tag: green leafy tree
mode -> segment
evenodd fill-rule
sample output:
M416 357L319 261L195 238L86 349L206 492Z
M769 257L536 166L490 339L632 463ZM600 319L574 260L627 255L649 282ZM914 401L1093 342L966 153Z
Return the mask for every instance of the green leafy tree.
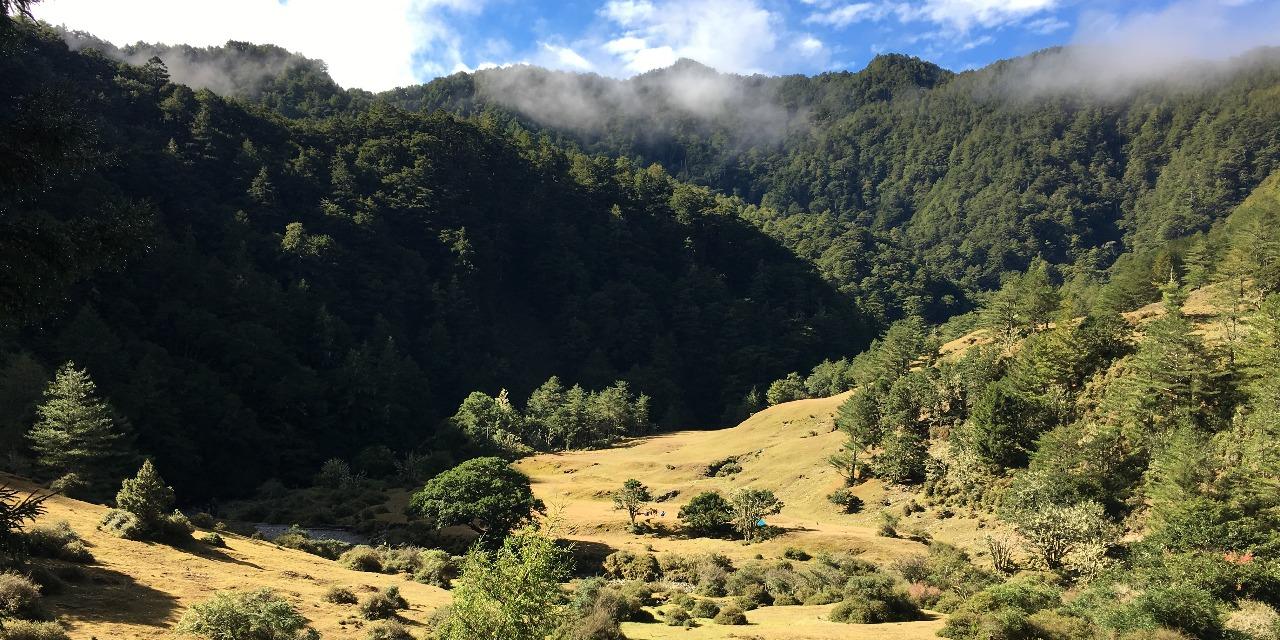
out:
M570 560L566 551L545 531L527 527L506 538L500 548L490 552L474 546L464 560L459 578L454 583L453 604L436 632L440 640L544 640L569 619L572 613L567 596L561 586L569 577Z
M766 392L766 400L769 405L773 405L808 398L808 394L803 380L797 372L792 372L785 377L771 383Z
M750 542L761 536L764 528L760 523L765 517L779 513L784 505L774 494L771 490L763 489L744 488L734 491L729 497L732 513L731 517L734 528L745 541Z
M704 535L721 535L729 529L733 515L733 506L719 492L708 491L697 494L686 504L679 509L678 516L685 528L692 532Z
M613 501L615 510L625 510L628 514L632 526L635 526L637 516L652 498L649 489L637 479L627 479L619 490L614 492Z
M544 510L543 502L532 495L529 478L500 458L484 457L469 460L429 480L421 490L414 494L410 506L413 511L433 522L436 527L466 526L477 532L486 543L494 543Z
M129 457L129 442L126 424L105 400L99 397L96 386L86 370L78 368L69 361L61 367L44 392L44 401L36 408L37 420L27 435L40 465L54 474L77 473L96 483L101 483L120 470Z
M1093 552L1099 555L1115 541L1115 528L1106 517L1102 506L1094 501L1069 505L1048 504L1019 512L1014 518L1018 533L1022 537L1029 552L1051 570L1062 569L1072 554Z

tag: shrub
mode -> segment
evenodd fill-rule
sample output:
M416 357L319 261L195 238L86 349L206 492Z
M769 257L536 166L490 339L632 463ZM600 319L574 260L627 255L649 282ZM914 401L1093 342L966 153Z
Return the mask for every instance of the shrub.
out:
M383 572L382 555L374 548L366 545L358 545L341 554L337 561L343 567L357 571L379 573Z
M907 597L919 606L923 608L930 608L936 605L942 597L942 592L939 588L920 582L912 582L907 589Z
M668 608L664 613L664 620L666 625L671 626L683 626L691 620L690 613L685 609L677 607Z
M295 525L273 539L273 543L279 546L298 550L332 560L338 560L348 550L352 548L350 544L337 540L312 538L307 532Z
M861 511L864 505L863 500L857 496L848 488L840 488L828 495L828 500L832 503L842 508L843 513L857 513Z
M370 620L380 620L390 618L396 615L396 611L408 608L408 602L400 595L398 587L390 586L383 590L372 594L360 603L359 609L363 618Z
M0 619L7 618L35 618L40 616L40 601L41 593L39 587L28 577L12 572L0 573Z
M789 547L784 550L783 557L787 559L799 561L806 561L811 559L811 555L801 549L794 547Z
M177 631L215 640L296 640L302 638L318 638L318 634L306 627L306 621L293 606L270 589L260 589L246 592L224 591L218 592L210 599L192 606L182 617L177 627Z
M459 571L458 561L446 552L439 550L427 550L419 553L419 565L412 573L414 581L435 586L445 589L449 588L453 579L457 578Z
M366 635L366 640L415 640L414 636L408 629L398 622L393 620L386 620L378 623L372 626Z
M696 618L713 618L719 614L721 609L720 606L713 601L705 599L698 599L690 609L690 615Z
M713 620L716 624L727 625L744 625L748 624L747 618L742 610L732 605L728 605L722 609L714 616Z
M149 458L143 464L135 477L125 479L116 495L116 504L117 508L134 514L146 529L153 529L174 506L175 498L173 490L166 485Z
M205 512L198 512L190 516L190 521L198 528L211 530L222 528L213 516Z
M1247 600L1239 602L1237 610L1229 614L1225 624L1225 628L1254 640L1280 640L1280 615L1275 608L1258 601Z
M846 600L839 603L832 609L829 615L830 620L836 622L862 624L875 624L892 621L892 614L887 604L878 600Z
M354 604L359 601L353 591L348 588L339 586L334 586L327 589L322 598L324 601L336 604Z
M318 486L337 489L350 487L354 482L354 478L347 462L337 458L333 458L324 462L314 479L314 483Z
M629 580L637 580L646 582L656 580L661 574L660 566L655 556L645 553L639 554L626 550L622 550L611 554L604 559L603 568L608 577Z
M92 563L94 559L78 534L73 531L67 522L61 521L54 524L34 527L26 533L28 551L32 556L57 559L84 564Z
M704 492L695 496L685 505L679 509L678 516L686 529L692 534L708 536L715 536L724 535L729 529L732 516L732 506L722 495L716 492Z
M198 539L205 544L214 547L225 547L226 545L225 541L219 533L215 532L207 532Z
M11 620L5 622L0 628L0 640L70 640L70 637L61 626L53 622L37 622L22 620Z
M49 485L50 490L69 497L75 497L81 495L81 492L89 486L89 483L78 474L74 472L69 472L52 481Z
M176 509L172 514L162 517L156 522L155 537L162 539L177 542L189 539L195 528L187 517Z
M105 515L98 527L99 530L119 538L131 540L142 540L145 536L145 529L138 517L132 513L121 509L110 509Z

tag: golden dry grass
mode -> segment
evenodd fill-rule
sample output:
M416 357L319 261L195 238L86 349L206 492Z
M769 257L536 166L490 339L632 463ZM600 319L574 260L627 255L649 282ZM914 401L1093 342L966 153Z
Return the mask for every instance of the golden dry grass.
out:
M66 521L90 544L97 563L86 568L86 580L69 584L64 593L46 598L50 611L68 626L69 634L76 640L175 639L172 629L186 608L205 599L218 590L269 587L288 598L325 638L363 638L366 631L354 607L323 602L322 595L330 586L346 586L358 594L396 584L412 607L402 614L408 625L422 625L431 611L449 601L449 592L399 577L351 571L323 558L235 535L223 534L228 547L218 550L196 542L181 547L117 539L95 530L105 511L105 507L58 496L47 501L48 512L36 524ZM10 477L0 479L24 487Z

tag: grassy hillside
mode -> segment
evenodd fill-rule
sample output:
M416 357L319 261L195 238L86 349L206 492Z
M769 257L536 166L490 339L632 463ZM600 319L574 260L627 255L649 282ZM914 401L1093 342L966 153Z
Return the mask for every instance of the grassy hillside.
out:
M44 598L52 614L68 626L73 640L125 640L174 638L172 629L185 609L220 590L269 587L284 595L325 638L363 638L365 624L353 606L323 602L322 595L329 587L342 586L360 594L396 584L412 608L400 613L408 625L420 626L434 609L450 601L447 591L394 576L344 570L337 563L303 552L279 547L267 542L224 533L227 546L218 550L196 542L180 546L125 540L95 530L107 509L102 506L58 496L46 501L47 513L36 522L36 526L64 521L86 540L96 562L84 569L84 580L70 581L63 593ZM0 476L0 481L31 490L32 485L9 476Z

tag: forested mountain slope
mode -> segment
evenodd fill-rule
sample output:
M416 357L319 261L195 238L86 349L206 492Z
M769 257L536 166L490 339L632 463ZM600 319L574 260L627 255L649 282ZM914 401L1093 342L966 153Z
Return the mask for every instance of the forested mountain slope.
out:
M755 223L816 264L828 278L883 320L919 313L935 321L972 306L974 294L996 287L1003 272L1025 270L1037 257L1064 266L1064 279L1095 283L1125 249L1157 250L1163 242L1209 228L1280 164L1280 61L1275 50L1259 50L1236 60L1187 66L1182 77L1140 79L1122 88L1081 83L1056 86L1044 79L1069 53L1052 50L957 75L903 56L880 56L862 71L779 78L725 76L686 63L621 82L517 67L463 74L383 95L407 107L473 113L489 108L511 114L527 126L545 126L589 150L661 162L677 175L733 193L766 207L749 213ZM548 115L571 109L594 115L569 126ZM710 97L689 92L691 73L709 77ZM617 96L640 96L639 107L620 108ZM553 95L567 106L552 109Z
M28 24L6 35L1 63L9 95L3 125L3 284L5 442L19 444L50 372L68 359L88 369L136 434L137 450L154 455L189 494L235 493L271 477L306 478L328 457L376 443L420 451L443 464L466 443L436 427L471 389L528 391L552 374L598 389L621 377L652 398L651 414L665 424L714 424L754 386L830 353L857 350L870 337L858 311L800 259L742 219L743 203L674 180L658 167L646 169L564 150L536 136L444 115L411 114L387 105L324 119L289 120L265 108L170 82L163 64L122 65L100 55L71 52L56 34Z

